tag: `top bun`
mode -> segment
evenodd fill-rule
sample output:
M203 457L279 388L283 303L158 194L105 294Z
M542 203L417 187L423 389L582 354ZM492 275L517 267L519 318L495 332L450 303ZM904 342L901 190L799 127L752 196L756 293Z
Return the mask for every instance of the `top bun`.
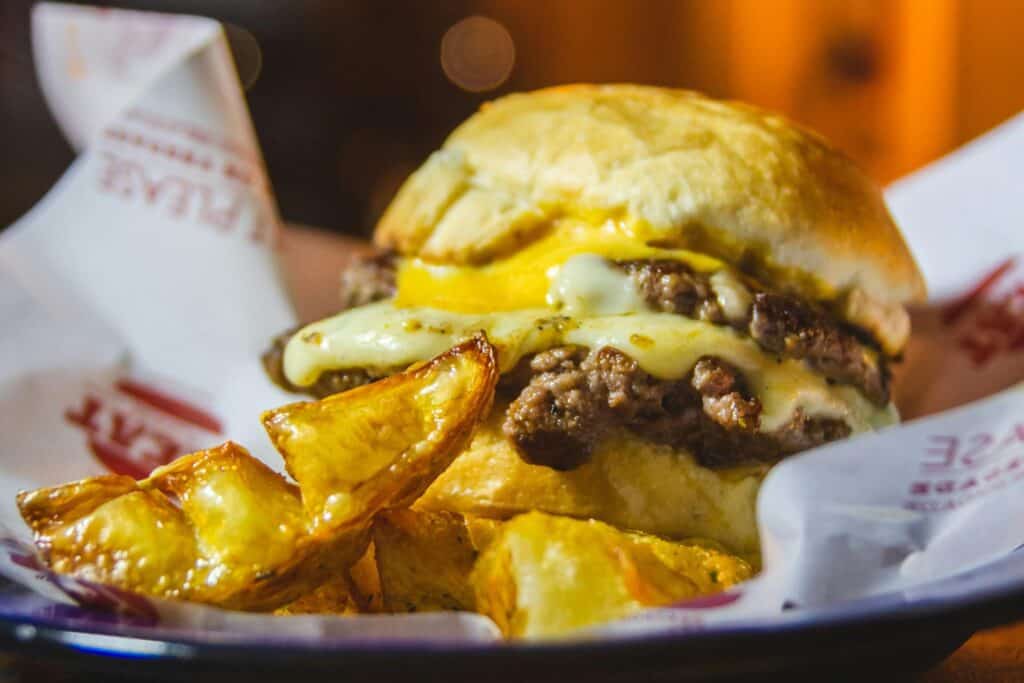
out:
M815 300L838 303L846 318L874 332L888 351L897 352L907 337L907 324L898 320L903 304L924 298L924 281L876 186L849 159L818 136L778 116L741 104L713 100L693 92L631 85L573 85L507 96L487 104L461 125L405 183L378 224L375 240L383 246L439 263L481 263L510 253L542 234L553 220L566 215L618 219L640 239L714 254L770 285Z

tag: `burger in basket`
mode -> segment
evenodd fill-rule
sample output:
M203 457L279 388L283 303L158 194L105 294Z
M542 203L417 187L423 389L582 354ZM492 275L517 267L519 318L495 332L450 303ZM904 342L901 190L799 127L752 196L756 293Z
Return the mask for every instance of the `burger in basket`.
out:
M109 476L102 492L82 501L91 481L21 495L22 508L52 569L154 595L249 609L352 612L457 609L487 614L510 638L559 635L627 615L643 606L677 603L748 579L759 565L754 499L768 467L791 455L899 421L890 399L890 364L898 359L911 331L904 305L924 298L923 280L875 185L827 142L776 115L688 92L645 87L579 85L508 96L484 106L405 182L378 225L374 240L381 250L344 272L342 312L281 336L263 358L270 377L288 389L320 398L271 411L262 418L295 483L259 465L234 443L187 457L141 481ZM132 540L143 505L158 506L180 526L180 552L173 558L150 529L146 542ZM108 559L128 547L147 560L144 572ZM229 510L218 510L206 493L211 485L233 490ZM92 559L84 559L73 526L94 531ZM112 505L128 506L132 513L100 514Z

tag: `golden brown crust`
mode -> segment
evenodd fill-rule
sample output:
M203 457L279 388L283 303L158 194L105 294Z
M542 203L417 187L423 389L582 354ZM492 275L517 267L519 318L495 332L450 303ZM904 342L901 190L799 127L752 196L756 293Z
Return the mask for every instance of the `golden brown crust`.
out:
M624 529L641 531L669 538L701 537L715 540L737 553L750 554L758 550L755 503L760 483L768 468L763 465L716 471L699 466L689 452L651 443L629 432L616 433L601 443L588 464L566 473L524 462L500 430L505 406L498 406L477 430L470 445L415 503L417 508L501 519L532 510L583 518L594 518Z
M439 262L470 263L486 261L517 249L564 214L615 218L636 229L639 238L692 247L715 254L799 293L819 299L840 299L853 293L888 307L922 299L926 290L920 273L876 186L848 159L819 137L779 117L745 105L709 99L693 92L627 85L573 85L508 96L485 105L480 112L463 123L405 184L377 226L376 241L382 245Z

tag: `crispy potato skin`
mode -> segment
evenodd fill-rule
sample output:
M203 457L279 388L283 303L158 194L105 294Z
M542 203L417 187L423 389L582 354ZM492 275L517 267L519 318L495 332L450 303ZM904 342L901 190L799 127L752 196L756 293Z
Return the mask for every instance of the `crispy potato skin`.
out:
M105 476L20 494L17 503L47 564L57 572L157 597L196 601L233 609L271 611L280 615L467 610L490 616L509 638L554 638L630 614L643 607L663 605L724 589L753 575L750 565L710 541L675 541L618 529L602 522L532 511L502 521L431 507L423 493L468 445L474 430L490 410L498 377L495 348L478 336L429 361L381 382L315 402L291 404L265 414L262 421L296 482L292 483L232 442L185 456L138 481L122 476Z
M361 601L358 590L353 584L347 573L342 573L292 602L274 610L274 614L284 616L310 614L355 614L367 611L365 604Z
M666 605L707 593L717 592L751 576L750 565L707 544L669 541L645 535L624 532L596 520L580 520L531 511L507 522L480 556L471 575L478 611L492 618L508 638L539 638L563 636L571 632L629 615L642 607Z
M625 431L615 431L597 447L589 464L566 472L524 462L503 432L504 408L499 402L489 417L480 424L470 444L415 504L420 509L457 511L465 515L505 519L533 510L572 517L598 519L621 529L636 529L664 538L712 538L742 554L757 554L759 545L756 521L756 493L768 469L766 465L715 471L699 466L689 453L638 438Z
M424 364L379 383L318 402L290 405L264 415L266 427L298 485L292 484L232 442L183 457L137 482L128 477L104 476L18 495L18 506L45 560L57 572L158 597L197 601L234 609L271 610L307 597L289 609L299 610L329 603L346 604L339 591L314 592L329 579L339 580L366 553L373 516L382 510L408 505L452 462L491 403L498 373L494 348L482 337L475 337ZM357 605L354 591L344 588Z
M378 509L410 506L464 448L478 422L490 409L498 376L496 351L481 335L456 346L432 360L392 377L314 402L298 402L264 413L262 420L267 433L285 460L287 470L302 486L302 500L314 528L338 528L369 521Z
M409 612L455 610L473 611L475 605L473 590L468 579L478 554L464 518L456 513L442 512L433 513L408 510L392 510L378 515L373 524L373 539L381 584L384 612Z
M375 613L383 612L381 583L376 556L376 550L371 536L371 540L364 555L349 569L349 576L351 580L351 586L356 600L361 606L361 611Z
M369 537L366 530L347 531L332 538L314 538L307 532L298 488L247 453L240 445L229 442L215 448L191 454L153 472L149 478L137 482L128 477L100 477L20 495L17 502L46 561L55 571L163 598L184 599L238 609L263 610L292 601L359 556Z

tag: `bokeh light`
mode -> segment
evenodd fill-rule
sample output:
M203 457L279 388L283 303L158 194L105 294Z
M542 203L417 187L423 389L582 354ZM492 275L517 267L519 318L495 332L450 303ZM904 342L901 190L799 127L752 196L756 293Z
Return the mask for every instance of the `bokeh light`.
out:
M499 22L484 16L472 16L461 20L446 31L441 42L441 64L445 74L458 87L471 92L482 92L498 88L510 75L515 63L515 44L509 31Z

